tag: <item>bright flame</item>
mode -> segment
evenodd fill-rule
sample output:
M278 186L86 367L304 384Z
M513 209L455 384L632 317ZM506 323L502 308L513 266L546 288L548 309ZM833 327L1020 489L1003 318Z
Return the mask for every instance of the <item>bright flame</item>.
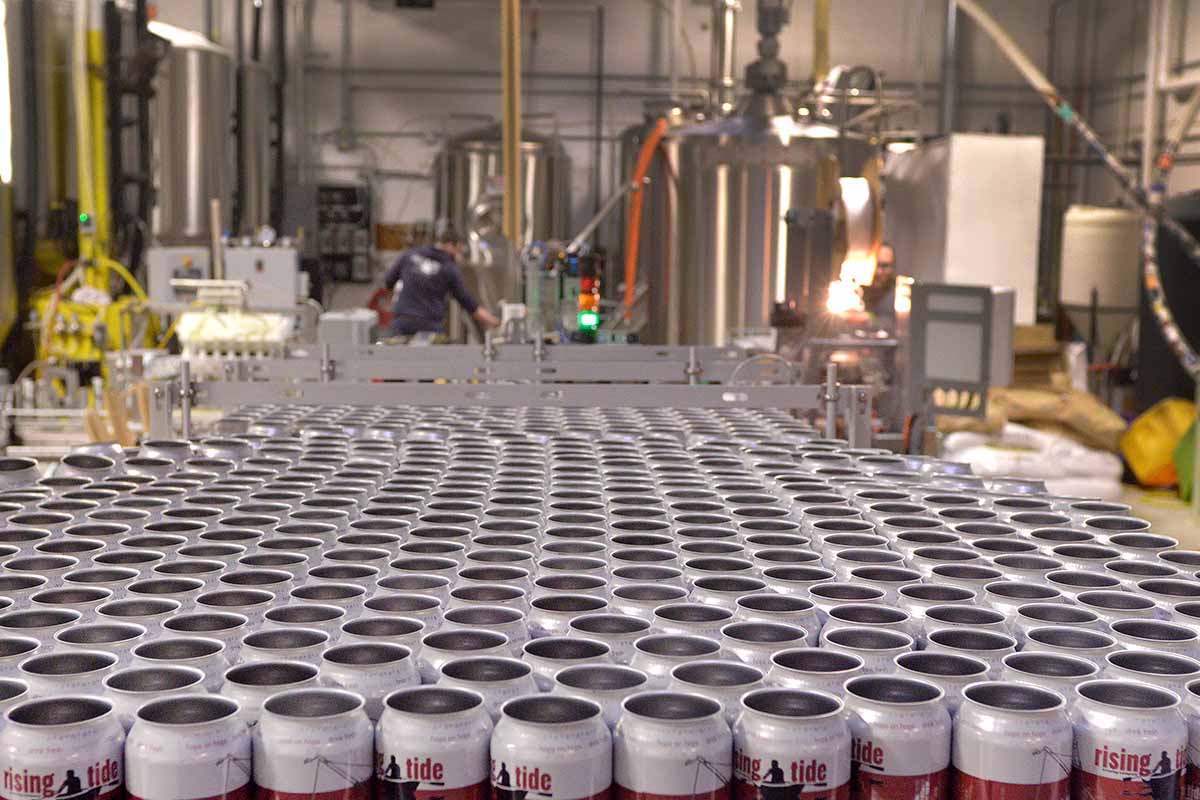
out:
M871 257L863 258L848 258L843 261L840 271L840 279L861 286L869 286L874 282L875 272L877 264L876 259Z
M841 314L853 311L860 311L864 309L863 300L858 286L851 282L843 280L838 280L830 283L826 307L828 312L834 314Z

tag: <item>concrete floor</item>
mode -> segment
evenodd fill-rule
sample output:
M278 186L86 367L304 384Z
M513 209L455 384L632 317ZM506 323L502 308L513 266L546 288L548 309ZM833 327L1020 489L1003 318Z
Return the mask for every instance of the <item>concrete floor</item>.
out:
M1122 501L1132 505L1134 514L1152 522L1154 532L1174 537L1180 541L1180 547L1190 549L1200 549L1200 519L1189 506L1183 503L1173 491L1149 491L1127 485L1122 496Z

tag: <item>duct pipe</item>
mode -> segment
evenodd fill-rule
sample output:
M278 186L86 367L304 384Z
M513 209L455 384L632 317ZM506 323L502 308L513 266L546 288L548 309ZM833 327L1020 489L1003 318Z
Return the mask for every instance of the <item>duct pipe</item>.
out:
M344 151L353 149L356 144L353 133L354 128L352 95L350 89L350 71L352 63L353 35L353 21L352 10L353 0L342 0L342 24L340 88L341 98L341 129L339 133L338 148Z
M503 231L511 247L519 251L524 243L524 225L522 214L524 203L520 146L521 142L521 0L501 0L502 120L502 164L504 183L503 206Z
M719 115L726 116L734 112L736 81L735 73L736 17L741 5L738 0L713 0L711 73L710 79L715 109ZM822 3L829 0L817 0Z
M958 87L958 57L957 53L958 37L958 9L956 0L945 0L945 23L941 72L941 86L938 129L941 134L950 134L955 128Z
M832 0L815 0L814 7L813 40L813 71L812 80L815 87L823 83L831 68L830 40L831 30L831 12Z

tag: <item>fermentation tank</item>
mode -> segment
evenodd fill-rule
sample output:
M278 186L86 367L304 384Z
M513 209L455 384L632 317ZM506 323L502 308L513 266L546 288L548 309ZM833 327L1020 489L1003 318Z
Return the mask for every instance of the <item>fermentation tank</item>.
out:
M210 237L210 200L220 198L223 230L230 226L233 179L234 142L231 128L234 69L231 54L197 33L153 22L152 31L172 43L155 77L153 157L157 202L153 217L154 235L160 245L208 244Z
M472 210L478 200L496 189L502 181L502 133L498 124L452 137L435 161L435 219L446 221L457 233L466 234L471 228ZM571 222L570 160L558 140L523 131L521 144L523 181L525 189L524 234L520 246L533 241L569 237Z

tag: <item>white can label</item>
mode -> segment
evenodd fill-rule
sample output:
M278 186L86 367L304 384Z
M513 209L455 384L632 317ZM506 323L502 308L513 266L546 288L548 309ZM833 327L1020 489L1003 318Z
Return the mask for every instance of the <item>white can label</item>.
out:
M126 787L130 800L249 800L252 792L251 775L251 748L249 736L245 735L232 739L227 735L198 738L188 741L134 735L131 739L126 760ZM174 757L189 763L171 763ZM204 761L192 760L191 756L202 756Z
M1141 735L1153 731L1138 731L1135 720L1126 730L1114 731L1107 737L1098 736L1084 725L1076 729L1074 768L1072 775L1073 796L1093 800L1114 800L1131 797L1144 797L1156 800L1175 800L1183 796L1187 744L1185 736L1159 735L1159 744L1152 744L1153 737Z
M908 800L915 797L924 800L947 800L951 797L949 768L951 745L950 725L931 724L932 717L926 710L915 714L900 713L885 721L876 721L869 725L856 715L851 715L853 788L852 795L859 800ZM921 735L913 735L914 730L921 730Z
M400 727L393 728L386 715L380 728L377 744L377 768L379 796L382 800L488 800L489 741L487 736L477 735L480 726L476 720L433 728L423 727L419 736Z
M641 743L618 735L614 755L614 776L616 800L730 800L732 773L732 746L730 733L727 727L706 725L681 734L670 742L663 742L658 745L675 752L676 756L655 748L657 754L639 750Z
M955 774L956 797L962 800L987 800L998 797L1020 800L1068 800L1070 793L1072 731L1065 719L1051 723L1043 719L1024 720L1012 719L1001 725L988 725L983 729L961 725L955 733L953 759Z

